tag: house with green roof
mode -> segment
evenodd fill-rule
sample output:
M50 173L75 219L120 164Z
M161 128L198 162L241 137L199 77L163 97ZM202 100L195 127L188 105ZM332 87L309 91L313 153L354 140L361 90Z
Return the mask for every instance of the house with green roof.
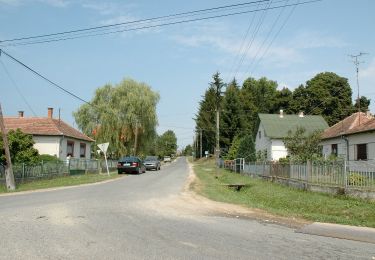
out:
M295 132L298 127L303 127L306 131L307 135L317 131L323 131L328 128L328 125L322 116L316 115L311 115L305 116L302 112L298 115L290 115L284 114L282 110L280 110L280 114L258 114L260 121L255 142L256 150L257 154L261 153L268 161L277 161L281 158L285 158L288 154L288 152L284 145L283 138L287 137L289 131Z

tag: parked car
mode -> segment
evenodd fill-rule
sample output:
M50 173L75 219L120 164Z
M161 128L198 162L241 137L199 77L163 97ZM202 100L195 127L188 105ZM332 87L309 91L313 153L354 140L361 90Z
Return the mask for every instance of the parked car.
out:
M171 157L169 156L164 156L164 163L168 163L169 162L170 164L171 160Z
M146 170L150 170L154 169L155 170L159 170L161 169L161 165L160 161L157 156L146 156L145 161L144 159L144 164L146 168Z
M129 157L124 157L119 160L117 165L118 173L118 174L125 173L131 173L140 174L145 172L146 170L146 168L144 164L140 158L131 156Z

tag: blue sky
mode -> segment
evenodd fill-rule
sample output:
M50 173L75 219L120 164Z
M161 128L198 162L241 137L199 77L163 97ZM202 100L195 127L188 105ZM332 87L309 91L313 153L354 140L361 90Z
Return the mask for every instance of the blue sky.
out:
M358 93L355 78L355 68L347 54L370 53L360 58L365 62L360 65L360 93L372 99L371 111L375 113L375 36L374 32L375 18L375 0L324 0L316 3L298 6L291 14L292 7L268 11L260 24L262 12L246 14L191 23L64 41L31 45L1 47L7 52L60 85L87 100L91 99L96 88L108 83L117 83L127 77L149 84L161 97L157 110L159 120L158 133L171 129L176 133L180 147L192 143L195 125L193 119L202 96L207 88L213 74L218 70L226 82L235 76L240 83L249 76L257 78L264 76L278 82L280 88L286 86L291 89L303 84L319 72L331 71L349 79L353 92ZM237 3L242 1L205 0L177 1L168 0L148 1L29 0L0 0L0 39L10 39L25 36L36 35L135 20ZM24 110L26 116L34 116L26 101L37 116L46 116L48 107L55 107L55 116L60 107L62 120L74 125L73 111L77 110L81 103L38 78L2 55L1 60L17 86L13 84L0 63L0 99L5 115L17 115L17 111ZM277 33L284 21L288 21L278 35ZM273 0L275 6L281 0ZM258 32L254 26L259 23ZM288 4L299 1L289 0ZM249 33L245 36L250 24Z

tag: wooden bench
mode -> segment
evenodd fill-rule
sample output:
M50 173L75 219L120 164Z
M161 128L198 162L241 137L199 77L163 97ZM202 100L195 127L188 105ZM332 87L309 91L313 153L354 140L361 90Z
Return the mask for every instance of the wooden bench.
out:
M244 187L249 186L246 184L222 184L225 186L229 188L233 188L237 191L239 191Z

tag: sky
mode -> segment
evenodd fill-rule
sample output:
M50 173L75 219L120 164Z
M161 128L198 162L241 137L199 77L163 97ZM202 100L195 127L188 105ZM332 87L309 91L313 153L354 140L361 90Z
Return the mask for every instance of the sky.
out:
M294 89L321 72L330 71L348 79L355 96L357 92L356 71L350 55L368 53L360 57L359 72L360 94L372 99L370 110L375 114L375 36L374 32L375 18L375 0L324 0L316 2L268 10L165 26L52 42L24 45L11 45L0 42L0 48L49 79L85 100L92 100L95 89L108 83L116 84L126 77L149 84L161 97L157 106L158 124L157 130L159 134L171 129L176 133L179 149L193 142L195 123L193 119L199 108L199 102L207 89L214 73L219 71L224 81L228 82L235 77L240 84L250 76L255 78L266 77L277 82L279 89L286 87ZM4 40L120 23L246 2L223 0L196 0L184 1L162 0L112 1L90 0L0 0L0 41ZM0 100L5 116L16 116L20 110L25 111L25 116L47 116L47 107L53 107L55 117L59 108L63 120L77 128L72 114L83 102L70 96L36 76L4 55L0 56ZM227 13L293 4L304 0L275 0L251 5L232 7ZM225 14L218 10L194 18ZM158 25L154 20L151 25ZM187 16L182 19L193 19Z

